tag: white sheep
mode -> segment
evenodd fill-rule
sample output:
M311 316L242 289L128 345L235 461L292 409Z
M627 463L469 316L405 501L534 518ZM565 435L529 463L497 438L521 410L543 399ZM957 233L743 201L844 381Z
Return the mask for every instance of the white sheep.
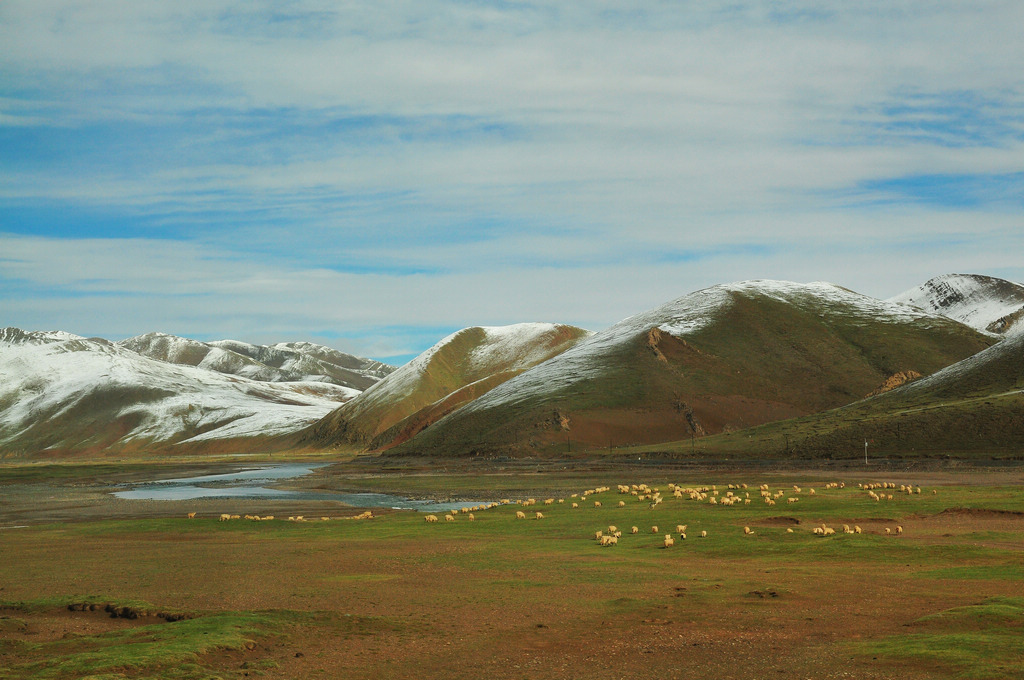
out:
M450 514L446 514L445 517L445 521L447 522L451 522L455 521L455 517L454 516Z
M703 538L706 538L708 534L706 530L702 530L700 535L702 539Z
M522 511L517 511L516 514L516 519L526 519L526 514Z
M639 530L637 526L632 526L631 528L631 532L632 534L636 534L640 531Z
M425 522L430 523L438 522L439 520L437 516L432 514L429 514L424 517Z
M666 534L664 538L664 547L666 548L670 547L674 544L674 540L670 534Z

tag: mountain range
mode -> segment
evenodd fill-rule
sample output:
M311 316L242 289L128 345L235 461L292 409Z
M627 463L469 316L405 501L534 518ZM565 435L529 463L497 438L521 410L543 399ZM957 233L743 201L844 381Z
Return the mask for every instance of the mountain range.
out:
M0 330L0 457L14 457L306 450L403 455L561 455L642 446L671 453L695 450L695 440L706 450L741 448L744 438L754 449L812 456L846 455L864 437L910 453L946 442L962 449L1010 450L1024 413L1020 392L1024 387L1024 285L981 275L944 275L883 301L832 284L750 281L712 286L640 313L597 333L562 324L531 323L502 327L471 327L450 335L400 369L309 343L250 344L234 341L202 342L154 332L114 343L58 331Z
M0 454L7 457L140 452L267 450L284 446L287 439L361 392L351 384L371 385L393 368L311 344L265 347L237 343L209 344L162 334L151 334L115 343L99 338L84 338L64 331L27 332L14 327L0 329ZM265 364L252 356L265 357L273 363Z

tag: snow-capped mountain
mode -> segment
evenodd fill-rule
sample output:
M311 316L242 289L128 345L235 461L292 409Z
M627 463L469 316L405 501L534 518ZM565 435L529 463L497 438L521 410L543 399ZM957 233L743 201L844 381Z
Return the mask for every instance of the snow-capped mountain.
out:
M948 274L933 278L923 284L893 297L888 301L911 305L932 313L943 315L966 324L979 331L1000 334L1006 333L1013 329L1020 329L1020 322L1024 315L1024 286L1002 279L980 275Z
M379 448L408 439L447 413L480 396L501 383L565 351L589 335L589 331L567 325L547 323L523 323L501 327L474 327L463 329L446 337L405 365L401 367L317 424L310 436L313 441L335 443L341 441Z
M257 345L231 340L216 341L208 343L166 334L154 332L126 339L116 344L150 358L177 364L194 366L216 372L246 377L254 380L272 382L305 381L321 381L361 390L366 389L395 369L391 366L369 359L352 356L330 348L312 343L280 343L270 346Z
M6 453L22 453L154 449L218 441L257 442L294 433L358 394L357 390L321 381L270 383L145 357L123 346L100 339L88 339L61 332L29 332L9 327L0 331L0 449Z
M403 451L486 450L580 445L601 446L656 442L731 430L827 409L860 399L898 372L911 370L926 375L986 348L994 341L953 320L905 305L878 300L828 283L801 284L776 281L750 281L716 286L696 292L627 319L585 339L563 353L516 376L450 414L401 447Z

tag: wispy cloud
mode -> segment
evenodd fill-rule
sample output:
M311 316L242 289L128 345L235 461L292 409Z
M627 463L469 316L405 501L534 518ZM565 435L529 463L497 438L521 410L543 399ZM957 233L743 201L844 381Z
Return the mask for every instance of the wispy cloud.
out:
M701 3L411 2L130 2L11 0L0 5L0 241L0 294L9 324L72 328L88 309L91 334L131 334L157 328L217 336L312 335L402 355L431 344L414 330L543 318L599 327L695 288L737 278L829 279L873 294L890 295L946 269L1014 272L1024 153L1024 60L1018 47L1024 4L1002 1L845 3L745 1L716 6ZM158 298L159 314L134 298ZM928 261L908 263L924 247Z

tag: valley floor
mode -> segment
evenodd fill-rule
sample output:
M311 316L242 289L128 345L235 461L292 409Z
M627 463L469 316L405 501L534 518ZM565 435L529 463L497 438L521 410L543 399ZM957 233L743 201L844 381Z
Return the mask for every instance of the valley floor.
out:
M418 512L377 510L372 520L350 520L360 511L328 502L292 504L281 501L121 501L108 494L112 484L214 470L211 466L29 466L0 469L0 678L130 677L403 678L766 678L1005 678L1024 676L1024 470L770 470L635 468L609 464L522 464L485 468L453 461L447 470L428 470L409 463L387 471L373 464L336 465L288 483L294 488L346 491L373 490L411 496L489 500L537 498L537 506L502 505L429 525ZM668 483L738 496L752 501L729 506L673 497ZM644 483L658 488L665 501L655 506L615 487ZM896 483L891 500L874 501L857 483ZM624 532L616 546L600 547L594 536L614 525ZM222 513L276 515L275 521L217 521ZM774 507L761 501L760 483L779 496ZM811 531L824 522L838 534L822 537ZM920 486L923 493L899 493L898 484ZM861 526L862 534L844 534L843 524ZM288 522L286 516L300 514L314 521ZM685 540L675 530L687 524Z

